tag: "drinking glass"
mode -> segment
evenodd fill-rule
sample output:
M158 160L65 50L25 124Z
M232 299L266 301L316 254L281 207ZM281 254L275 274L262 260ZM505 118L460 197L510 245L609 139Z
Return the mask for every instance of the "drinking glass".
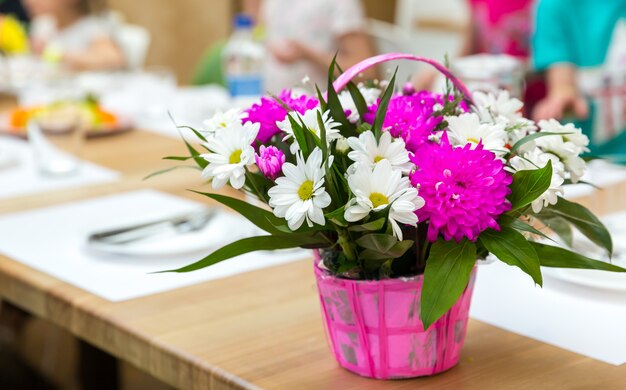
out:
M84 110L78 104L66 104L62 107L57 107L51 112L38 115L28 123L28 137L31 145L36 168L42 175L55 177L75 174L80 169L80 155L82 151L88 119Z

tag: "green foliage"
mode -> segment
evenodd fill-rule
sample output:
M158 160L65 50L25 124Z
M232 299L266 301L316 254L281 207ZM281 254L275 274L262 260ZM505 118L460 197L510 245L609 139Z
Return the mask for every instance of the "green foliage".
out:
M161 272L176 272L180 273L198 270L246 253L263 250L273 250L295 248L303 246L320 245L325 243L318 238L306 235L290 234L288 235L283 235L261 236L246 238L236 241L221 248L200 260L187 266L178 269Z
M550 186L552 175L552 165L550 160L543 168L541 168L534 170L523 170L516 172L513 176L512 184L510 185L511 193L508 198L512 206L512 210L518 210L528 205L546 191Z
M510 227L501 227L501 231L496 231L492 229L488 229L482 232L479 238L481 242L489 252L496 256L501 261L509 265L518 267L532 278L536 284L542 285L542 278L538 256L532 246L522 234Z
M620 267L603 261L595 260L563 248L534 242L531 243L539 257L541 266L558 268L591 269L615 272L626 272L626 269Z
M561 197L556 204L542 210L541 215L559 217L573 225L582 233L593 242L598 245L607 250L609 254L612 254L613 246L610 234L606 228L598 218L585 207L576 203L567 200Z
M374 122L372 126L372 130L377 140L380 139L382 132L383 124L386 114L389 102L390 101L394 91L397 68L393 76L390 81L385 90L379 103L375 116Z
M469 279L476 260L476 245L465 238L461 243L440 239L432 245L424 274L424 281L421 298L421 317L425 330L429 327L450 309L459 298L468 284Z

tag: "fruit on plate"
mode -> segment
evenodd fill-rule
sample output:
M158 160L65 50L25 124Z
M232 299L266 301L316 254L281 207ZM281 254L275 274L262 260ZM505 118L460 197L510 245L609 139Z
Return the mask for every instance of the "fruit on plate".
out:
M31 119L36 119L42 127L52 131L66 128L77 123L81 123L87 127L90 131L100 131L110 129L117 125L118 119L116 115L101 108L95 100L89 98L79 102L67 101L59 101L44 106L28 107L21 107L16 109L10 114L9 123L11 130L17 132L25 132L27 124Z

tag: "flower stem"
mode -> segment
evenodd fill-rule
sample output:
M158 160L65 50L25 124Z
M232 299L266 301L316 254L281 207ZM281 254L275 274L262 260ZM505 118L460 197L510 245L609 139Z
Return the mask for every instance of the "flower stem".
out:
M355 262L357 261L357 258L354 246L348 231L344 229L337 229L338 235L338 243L341 247L344 254L348 261Z

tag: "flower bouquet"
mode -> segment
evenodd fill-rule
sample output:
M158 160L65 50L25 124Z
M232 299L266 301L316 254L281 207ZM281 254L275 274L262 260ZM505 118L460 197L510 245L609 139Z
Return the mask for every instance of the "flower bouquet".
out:
M316 278L331 347L340 365L368 377L395 378L436 374L457 364L464 338L477 260L491 256L528 274L534 283L542 285L541 266L597 269L624 272L622 268L572 252L551 242L561 237L567 244L573 227L611 254L611 237L600 221L587 209L562 197L564 184L579 182L586 165L581 156L589 141L577 128L553 120L536 123L521 116L522 103L503 92L493 95L469 92L445 67L427 59L404 54L389 54L371 58L349 69L335 80L335 61L330 66L327 90L310 95L284 91L278 96L263 97L248 109L221 112L205 122L205 129L192 129L205 150L201 152L186 141L190 156L167 157L174 160L193 160L215 190L227 185L252 195L267 207L261 207L217 193L201 193L241 214L268 234L235 241L176 272L197 270L248 252L300 247L314 249ZM369 67L395 58L428 62L446 75L451 85L444 95L407 88L395 92L395 76L387 83L355 85L350 79Z

